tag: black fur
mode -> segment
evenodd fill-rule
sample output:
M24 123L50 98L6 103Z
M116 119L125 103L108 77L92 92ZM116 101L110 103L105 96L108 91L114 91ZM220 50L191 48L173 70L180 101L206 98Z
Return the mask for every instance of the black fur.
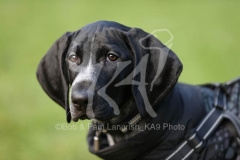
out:
M163 130L159 131L141 132L133 130L126 133L109 131L116 144L120 143L131 142L131 144L126 143L125 149L132 149L123 154L123 150L116 150L116 154L120 154L114 159L133 159L141 157L147 159L163 159L170 154L191 130L196 127L211 109L215 94L213 89L205 86L195 86L182 84L180 83L176 84L183 67L181 62L173 51L169 49L153 36L140 29L127 27L116 22L100 21L88 25L75 32L67 32L55 42L47 53L43 58L38 66L37 75L38 80L45 92L56 102L66 110L67 116L67 121L90 118L95 120L97 123L113 125L126 123L137 113L141 114L142 120L139 124L142 128L145 123L168 123L174 125L179 123L186 126L186 130L179 132L169 131ZM200 153L192 155L191 159L224 159L223 157L228 154L229 147L235 140L233 135L228 130L224 130L224 125L217 129L214 136L207 143L208 146ZM234 86L229 89L231 93L228 98L229 110L235 110L237 116L239 116L240 100L240 87ZM218 151L214 147L215 143L214 138L220 134L229 134L226 138L228 142L224 149ZM106 159L111 159L111 154L107 155L102 154L93 150L93 137L96 131L92 130L89 133L89 141L90 151ZM118 57L116 60L109 60L108 56L112 53ZM100 149L112 148L103 142L100 146ZM235 147L232 159L237 157L237 147ZM119 74L115 75L116 72L125 65ZM148 145L138 145L140 142ZM101 139L106 139L106 135ZM230 97L238 97L234 99ZM235 87L236 92L233 92Z

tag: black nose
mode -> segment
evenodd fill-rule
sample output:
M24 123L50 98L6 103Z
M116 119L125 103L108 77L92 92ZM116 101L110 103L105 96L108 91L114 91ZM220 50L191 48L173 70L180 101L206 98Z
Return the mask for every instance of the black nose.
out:
M88 96L87 92L73 92L71 96L71 99L74 106L75 107L78 109L85 110L88 104Z

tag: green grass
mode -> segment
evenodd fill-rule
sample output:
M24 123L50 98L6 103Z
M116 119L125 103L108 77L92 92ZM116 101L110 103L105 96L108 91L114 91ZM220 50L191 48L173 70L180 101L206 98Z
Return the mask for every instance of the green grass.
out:
M98 159L89 153L86 141L86 135L87 129L83 130L74 130L60 131L55 129L55 124L60 123L65 123L65 112L46 95L42 90L36 79L35 72L39 61L55 40L67 31L73 31L89 23L99 20L111 20L119 22L129 26L142 28L146 31L150 32L156 29L168 29L174 36L172 49L176 52L184 64L184 69L179 81L195 84L210 82L226 81L239 76L240 66L239 55L240 45L240 9L239 11L240 3L238 0L226 1L221 0L192 2L192 1L119 1L89 1L85 0L79 1L75 0L71 1L61 0L46 1L28 0L19 1L15 0L0 0L0 115L0 159L5 160L20 159L18 160L47 159L57 160L74 159ZM161 41L166 42L169 38L168 34L161 32L158 36ZM85 128L87 128L87 122L84 122ZM75 125L81 125L80 121Z

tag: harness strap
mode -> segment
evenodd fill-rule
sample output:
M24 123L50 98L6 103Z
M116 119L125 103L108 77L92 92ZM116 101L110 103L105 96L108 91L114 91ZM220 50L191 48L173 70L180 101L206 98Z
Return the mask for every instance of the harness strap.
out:
M165 159L168 160L185 160L191 156L193 152L199 152L205 147L205 143L206 141L218 126L219 126L223 119L227 119L232 124L227 127L231 126L232 127L231 131L233 132L234 136L239 137L240 135L240 121L238 117L236 117L236 115L231 112L226 110L226 96L223 92L223 94L220 93L220 88L216 88L216 98L214 103L214 107L207 115L198 126L195 130L191 131L186 137L186 140L180 144L178 148L170 155Z

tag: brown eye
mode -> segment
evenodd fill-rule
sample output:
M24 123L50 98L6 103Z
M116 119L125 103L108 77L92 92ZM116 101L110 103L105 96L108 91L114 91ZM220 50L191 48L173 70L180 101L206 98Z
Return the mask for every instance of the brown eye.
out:
M111 53L107 55L108 60L112 61L116 61L119 57Z
M74 63L78 61L78 57L74 54L73 54L69 56L68 59L70 61Z

